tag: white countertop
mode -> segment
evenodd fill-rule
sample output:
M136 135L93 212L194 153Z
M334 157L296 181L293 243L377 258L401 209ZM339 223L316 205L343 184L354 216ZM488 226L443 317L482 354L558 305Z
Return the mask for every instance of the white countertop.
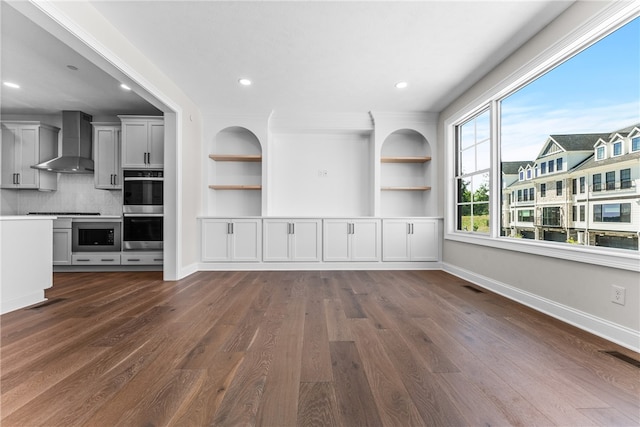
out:
M40 215L2 215L4 216L0 216L0 221L6 221L27 220L53 220L57 218L56 216Z

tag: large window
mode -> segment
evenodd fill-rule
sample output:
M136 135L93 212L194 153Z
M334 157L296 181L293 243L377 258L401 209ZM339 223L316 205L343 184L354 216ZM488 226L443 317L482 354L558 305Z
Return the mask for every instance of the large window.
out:
M595 236L627 236L637 240L636 230L640 229L640 204L622 202L635 187L633 179L640 175L637 153L640 149L640 58L640 20L635 9L632 19L627 15L625 24L610 33L604 30L605 15L599 17L601 25L590 46L578 45L577 38L559 43L535 61L541 68L518 72L505 80L509 86L494 88L466 111L460 111L447 122L448 137L455 136L450 154L455 153L455 168L448 175L456 185L447 207L455 209L454 225L447 228L448 237L485 244L511 248L525 242L515 238L530 232L534 240L561 241L563 235L574 244L565 246L569 251L584 246L600 246L600 251L590 251L590 257L598 258L605 240ZM517 222L509 222L509 198L517 195L518 200L530 202L536 215L526 216L529 211L517 210ZM520 171L526 171L527 165L534 165L536 171L529 180L538 191L537 197L522 188L522 176L513 171L513 164L522 164ZM588 227L591 217L599 219L598 233L591 232ZM476 231L486 233L491 239L472 239ZM629 226L605 226L610 222L627 222L635 221ZM545 253L547 246L540 245L539 253ZM564 182L570 187L564 195ZM497 209L489 216L489 207Z
M457 127L457 168L456 172L457 192L457 229L461 231L489 233L489 198L490 144L490 110L485 110ZM517 199L521 200L521 191L519 190Z
M619 204L598 204L594 205L594 209L593 218L594 222L621 222L626 223L630 222L631 204L629 203L621 203Z

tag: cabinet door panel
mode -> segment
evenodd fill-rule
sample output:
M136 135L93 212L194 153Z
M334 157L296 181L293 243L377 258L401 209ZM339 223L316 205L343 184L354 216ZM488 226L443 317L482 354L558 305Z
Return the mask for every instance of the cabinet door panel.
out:
M94 138L95 188L108 189L121 188L121 184L119 168L120 161L119 158L120 154L117 130L113 129L96 129ZM116 177L114 185L114 174Z
M349 239L350 235L348 234L350 223L345 220L325 220L323 230L323 257L324 261L350 261L349 250Z
M148 149L148 145L147 141L148 135L148 127L146 122L134 123L123 123L122 125L123 143L123 152L122 167L129 167L144 168L148 166L145 163L145 154Z
M410 257L409 248L409 242L408 225L407 221L395 220L391 220L387 221L383 221L383 261L409 261Z
M71 265L72 263L71 255L72 251L71 245L72 245L72 229L53 229L53 265Z
M230 246L230 241L228 231L229 220L204 220L202 223L202 261L228 261L231 259Z
M294 226L291 245L291 261L320 261L321 256L320 243L320 223L319 219L314 221L297 221L293 223Z
M2 160L2 172L1 179L3 188L15 188L14 175L17 171L16 166L19 160L18 156L17 135L17 127L4 124L2 126L1 155Z
M353 222L353 233L351 236L351 261L379 261L380 257L380 225L379 221L364 221L362 220Z
M148 167L155 168L163 168L164 164L164 126L163 122L157 123L150 122L149 125L149 138L148 143L149 163Z
M18 172L20 173L20 188L38 188L38 173L36 169L32 169L31 166L40 163L39 154L39 134L37 127L21 127L19 134L19 150L21 154L19 168Z
M261 231L260 220L249 220L245 221L241 220L235 220L233 223L233 252L232 259L235 261L250 261L259 262L261 257Z
M290 235L288 234L289 228L289 221L285 220L265 220L263 225L264 227L264 261L289 261L289 245Z
M438 261L438 250L437 225L435 221L413 221L413 234L411 234L410 245L411 261Z

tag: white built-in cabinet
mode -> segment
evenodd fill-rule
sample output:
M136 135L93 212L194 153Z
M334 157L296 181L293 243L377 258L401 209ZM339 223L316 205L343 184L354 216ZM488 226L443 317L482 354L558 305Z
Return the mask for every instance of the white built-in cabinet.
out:
M383 248L382 253L383 261L438 261L439 255L438 220L432 219L383 219Z
M431 158L436 158L437 115L419 113L315 114L270 112L269 116L215 115L205 118L203 157L203 185L204 212L200 218L201 234L201 258L204 268L219 269L224 263L251 261L241 268L269 268L298 268L305 262L307 268L403 268L427 268L440 261L441 219L432 216L437 212L437 174ZM237 231L244 220L253 225L241 233Z
M164 168L164 121L163 117L151 116L117 116L121 119L122 133L122 168L139 169L149 168L160 169Z
M93 129L94 176L95 188L111 190L118 190L122 189L121 154L121 128L120 124L93 122Z
M264 229L264 261L283 262L293 261L298 262L313 262L321 260L321 230L322 222L318 219L264 219L263 223Z
M380 220L376 219L325 219L323 222L323 261L330 261L340 262L349 261L380 261L381 239L381 231Z
M262 220L258 219L202 219L202 228L201 257L203 261L217 262L240 261L250 261L257 262L261 261L262 224Z
M15 122L2 122L1 158L2 160L1 187L9 189L34 189L52 191L57 189L57 174L53 172L41 171L30 167L58 156L58 140L59 128L32 121L17 121Z

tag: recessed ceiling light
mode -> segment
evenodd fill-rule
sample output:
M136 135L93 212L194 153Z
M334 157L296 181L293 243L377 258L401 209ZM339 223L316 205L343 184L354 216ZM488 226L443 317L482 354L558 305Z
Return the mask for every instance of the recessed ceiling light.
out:
M79 68L73 65L67 65L67 68L71 70L75 71L79 70L77 69Z
M4 85L11 88L18 89L20 88L20 85L17 84L12 82L4 81L6 82L3 82Z
M123 83L120 86L121 88L125 90L130 91L131 89L130 87Z
M252 81L246 78L240 78L238 81L239 84L245 86L250 86L252 83Z
M405 81L400 81L395 84L395 87L398 89L403 89L407 87L408 87L408 83Z

